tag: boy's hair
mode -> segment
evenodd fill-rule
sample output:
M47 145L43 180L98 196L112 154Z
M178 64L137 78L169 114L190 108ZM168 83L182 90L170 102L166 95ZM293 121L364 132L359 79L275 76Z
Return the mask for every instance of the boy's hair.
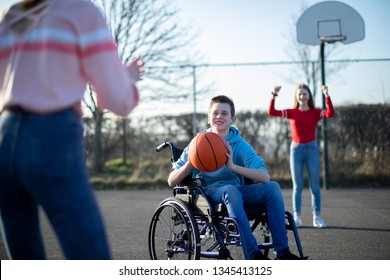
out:
M229 105L231 110L231 113L232 117L235 116L235 106L233 100L228 97L224 95L220 95L213 97L210 102L209 108L209 112L210 112L212 105L216 103L225 103Z

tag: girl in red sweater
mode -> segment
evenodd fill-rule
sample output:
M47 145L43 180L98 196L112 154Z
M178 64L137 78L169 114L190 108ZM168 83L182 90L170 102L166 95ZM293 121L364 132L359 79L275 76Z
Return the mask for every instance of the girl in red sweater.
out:
M293 109L279 110L275 110L275 100L281 88L275 85L268 111L269 116L287 118L291 128L292 142L290 148L290 167L293 185L292 202L295 222L298 227L302 225L301 217L301 199L304 182L304 166L306 166L308 173L309 185L311 193L311 198L313 217L313 227L322 228L328 226L320 216L321 210L321 199L319 181L320 183L320 160L318 147L316 139L316 129L319 121L323 118L331 118L334 114L334 109L329 95L327 86L322 85L322 91L326 99L326 110L317 109L314 106L312 94L309 87L304 84L299 84L295 92L294 103Z

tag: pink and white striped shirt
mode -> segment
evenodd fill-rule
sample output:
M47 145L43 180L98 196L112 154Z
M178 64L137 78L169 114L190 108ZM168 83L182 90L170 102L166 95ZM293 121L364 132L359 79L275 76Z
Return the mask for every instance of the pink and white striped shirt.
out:
M44 13L40 10L28 15L29 10L25 11L13 8L0 20L0 113L5 108L13 106L19 106L29 111L40 113L49 113L76 106L80 107L86 88L87 83L91 83L96 93L98 106L109 110L120 116L127 116L138 103L138 91L135 85L137 81L132 80L120 58L117 49L102 13L91 2L80 0L49 0L44 2L47 7ZM18 17L22 18L21 23L27 30L20 31L20 26L11 24Z

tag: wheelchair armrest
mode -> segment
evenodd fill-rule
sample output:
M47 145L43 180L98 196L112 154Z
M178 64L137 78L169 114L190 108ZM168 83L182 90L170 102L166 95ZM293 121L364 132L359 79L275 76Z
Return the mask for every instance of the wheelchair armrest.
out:
M183 180L179 185L187 186L192 187L202 187L206 186L206 183L204 179L200 178L189 178L187 177L183 179Z
M207 185L203 178L192 178L189 176L185 178L180 183L173 188L173 195L176 196L176 194L192 194L199 193L201 192L201 188Z

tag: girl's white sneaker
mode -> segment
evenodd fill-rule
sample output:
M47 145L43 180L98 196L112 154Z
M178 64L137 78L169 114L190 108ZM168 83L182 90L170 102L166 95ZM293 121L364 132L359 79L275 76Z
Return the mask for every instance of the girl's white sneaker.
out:
M293 215L295 216L293 216L296 227L300 227L302 226L302 222L300 216L295 214Z
M327 225L322 218L318 215L314 215L313 218L313 226L319 228L323 228L327 227Z

